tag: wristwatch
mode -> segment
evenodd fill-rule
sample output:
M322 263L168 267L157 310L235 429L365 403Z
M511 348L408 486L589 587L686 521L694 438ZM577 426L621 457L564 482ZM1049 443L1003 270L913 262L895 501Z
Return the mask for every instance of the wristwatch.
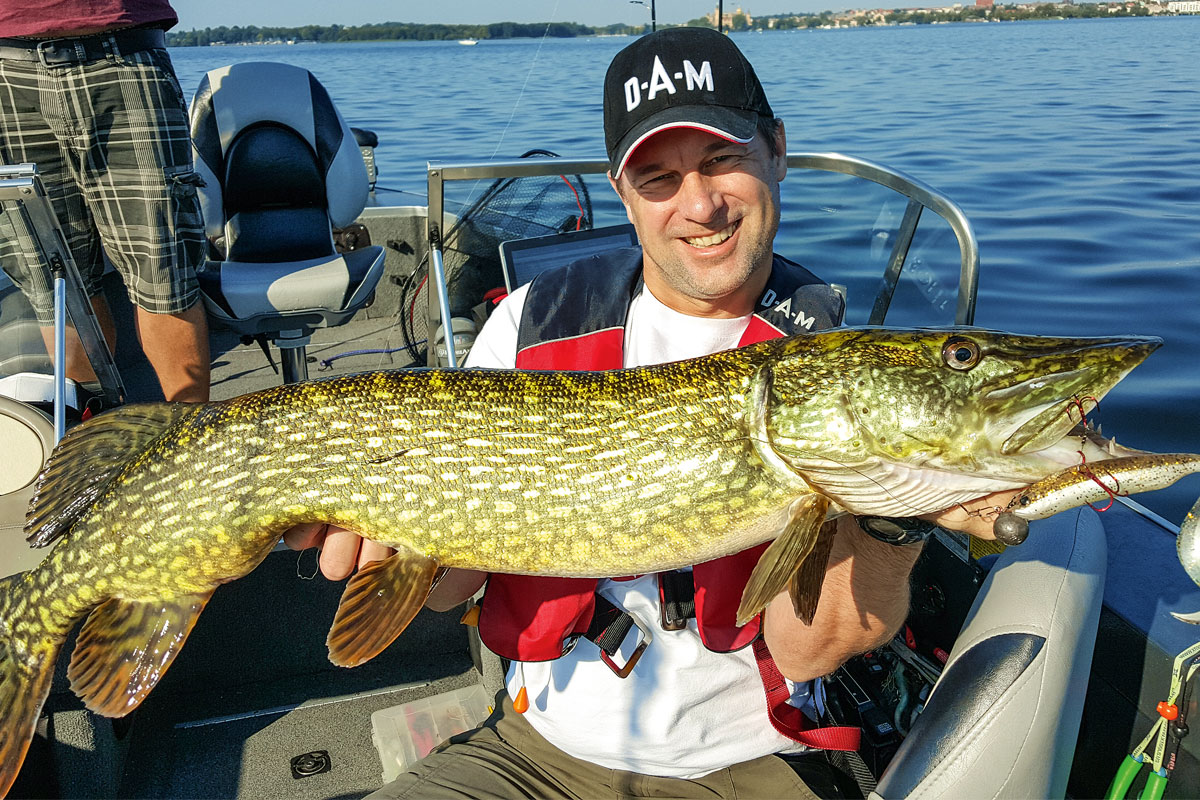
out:
M855 517L862 530L877 540L896 546L902 546L926 541L937 527L934 523L915 517L889 517L864 515Z

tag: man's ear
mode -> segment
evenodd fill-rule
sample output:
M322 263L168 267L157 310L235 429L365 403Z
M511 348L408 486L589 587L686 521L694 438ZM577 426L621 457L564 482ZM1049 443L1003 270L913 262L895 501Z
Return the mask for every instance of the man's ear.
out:
M775 134L776 144L776 151L778 154L778 162L776 166L777 172L777 180L782 181L786 176L788 170L787 163L786 135L783 121L779 120Z
M627 217L630 223L634 223L633 217L628 203L621 188L619 179L614 178L610 170L606 174L614 191L618 196L624 206Z

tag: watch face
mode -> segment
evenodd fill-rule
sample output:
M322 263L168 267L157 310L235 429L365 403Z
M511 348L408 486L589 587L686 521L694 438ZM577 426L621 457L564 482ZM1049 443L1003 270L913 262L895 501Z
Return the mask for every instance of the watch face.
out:
M895 518L872 516L856 517L863 530L876 539L894 545L905 545L921 542L928 538L935 526L927 521L916 518Z
M868 518L872 531L873 532L890 538L901 537L905 535L907 531L891 519L879 517Z

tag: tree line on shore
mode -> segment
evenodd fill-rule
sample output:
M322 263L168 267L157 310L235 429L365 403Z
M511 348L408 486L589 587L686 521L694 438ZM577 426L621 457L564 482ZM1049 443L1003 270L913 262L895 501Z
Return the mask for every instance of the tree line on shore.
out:
M167 39L169 46L206 46L214 44L250 44L275 41L326 42L407 40L431 41L440 40L531 38L567 38L596 35L636 35L648 32L650 25L628 25L588 26L575 23L525 23L505 22L477 25L455 24L424 24L388 22L353 26L329 25L309 25L294 27L224 26L168 32ZM996 6L989 8L973 6L935 9L894 9L871 15L826 11L818 13L765 16L750 20L743 14L733 15L731 31L768 29L780 30L829 26L849 18L857 19L857 24L885 24L951 22L990 20L1006 21L1053 18L1077 18L1149 15L1149 10L1141 3L1131 6L1102 3L1045 3L1033 6ZM688 26L713 27L707 17L687 21Z
M309 25L294 27L225 26L167 32L168 46L204 46L212 44L249 44L273 41L328 42L407 40L429 41L433 40L496 39L535 37L567 38L591 35L624 35L641 33L646 26L618 24L600 27L587 26L574 23L526 23L504 22L477 25L457 24L426 24L388 22L353 26L329 25Z

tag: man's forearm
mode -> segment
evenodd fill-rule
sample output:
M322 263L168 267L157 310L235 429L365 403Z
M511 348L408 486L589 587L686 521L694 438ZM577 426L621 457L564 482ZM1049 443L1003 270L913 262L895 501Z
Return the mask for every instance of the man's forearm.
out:
M765 613L765 639L782 673L794 681L808 680L831 672L851 657L876 647L890 639L905 621L909 605L909 574L922 549L921 544L898 547L875 540L862 531L852 516L840 517L817 612L810 626L795 617L790 599L783 593L773 601Z

